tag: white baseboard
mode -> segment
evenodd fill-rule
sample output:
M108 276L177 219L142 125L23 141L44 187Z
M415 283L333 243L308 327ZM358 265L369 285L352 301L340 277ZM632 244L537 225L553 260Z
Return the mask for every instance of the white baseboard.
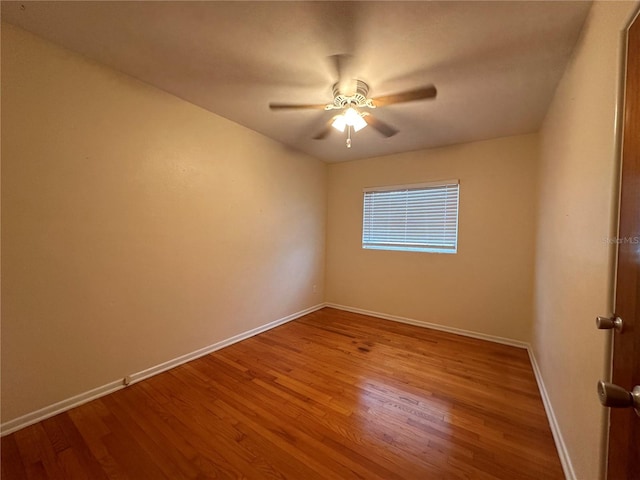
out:
M565 476L566 480L577 480L576 474L573 467L567 448L562 435L549 397L533 350L530 344L527 349L534 373L551 430Z
M326 302L325 306L351 312L375 317L398 322L446 332L464 336L522 348L528 348L528 343L503 337L485 334L481 333L453 327L421 321L404 317L377 312L341 305Z
M148 378L180 365L198 358L288 322L296 319L325 307L324 303L311 307L234 336L211 345L144 370L130 375L130 385ZM120 379L48 406L4 423L0 425L0 436L4 436L75 407L124 388L123 380Z
M61 401L4 423L0 425L1 436L4 436L73 408L80 405L118 390L124 387L122 380L117 380Z
M551 430L565 476L566 480L577 480L577 478L570 459L568 451L560 430L556 417L546 390L542 376L531 346L529 343L501 337L446 326L393 315L386 314L337 304L327 303L325 306L351 312L427 328L508 345L526 349L529 356Z

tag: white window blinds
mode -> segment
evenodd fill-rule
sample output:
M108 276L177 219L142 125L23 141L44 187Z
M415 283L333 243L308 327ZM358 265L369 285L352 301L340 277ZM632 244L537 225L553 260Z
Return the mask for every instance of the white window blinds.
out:
M416 251L448 253L456 253L457 247L459 184L457 180L453 180L434 183L372 188L364 189L363 233L362 248L373 249Z

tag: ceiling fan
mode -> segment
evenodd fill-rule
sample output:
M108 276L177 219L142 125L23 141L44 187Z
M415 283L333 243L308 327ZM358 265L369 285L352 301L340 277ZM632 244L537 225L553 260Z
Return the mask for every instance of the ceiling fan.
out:
M346 144L347 148L351 148L351 128L356 132L369 125L386 137L391 137L399 132L395 128L380 120L364 109L371 109L399 103L436 98L437 91L434 85L430 85L399 93L372 98L368 98L369 87L363 80L355 79L349 94L341 80L341 67L346 55L334 55L334 59L338 73L338 81L332 86L333 96L333 102L326 104L299 104L269 103L270 110L291 110L314 109L330 111L331 110L340 110L340 113L332 117L318 134L312 138L319 140L326 138L332 127L341 132L347 131L347 137Z

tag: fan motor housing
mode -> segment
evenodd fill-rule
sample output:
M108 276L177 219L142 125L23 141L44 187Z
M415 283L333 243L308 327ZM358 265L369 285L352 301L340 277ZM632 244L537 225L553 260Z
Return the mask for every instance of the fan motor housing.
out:
M349 105L360 107L370 107L367 97L369 87L363 80L354 79L356 86L355 94L349 96L342 94L339 90L339 83L335 83L332 88L334 97L333 108L343 108Z

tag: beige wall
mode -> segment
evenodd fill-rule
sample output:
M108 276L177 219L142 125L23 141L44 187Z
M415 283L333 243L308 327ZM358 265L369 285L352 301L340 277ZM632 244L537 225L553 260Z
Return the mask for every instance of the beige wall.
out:
M323 301L326 166L322 162L294 152L262 136L172 96L35 37L15 27L2 24L2 418L3 422L299 311Z
M594 317L611 312L612 249L603 241L613 232L617 163L614 128L618 79L619 35L634 7L633 3L596 2L593 7L571 61L557 90L541 132L541 147L535 293L535 316L533 332L533 349L577 478L582 479L597 479L604 453L601 446L605 410L599 405L595 389L597 380L605 378L608 334L595 330Z
M326 286L328 302L522 341L530 339L533 273L534 220L537 135L512 137L329 165ZM460 179L459 241L457 254L444 254L367 250L361 248L362 222L362 188L367 187L453 179Z

